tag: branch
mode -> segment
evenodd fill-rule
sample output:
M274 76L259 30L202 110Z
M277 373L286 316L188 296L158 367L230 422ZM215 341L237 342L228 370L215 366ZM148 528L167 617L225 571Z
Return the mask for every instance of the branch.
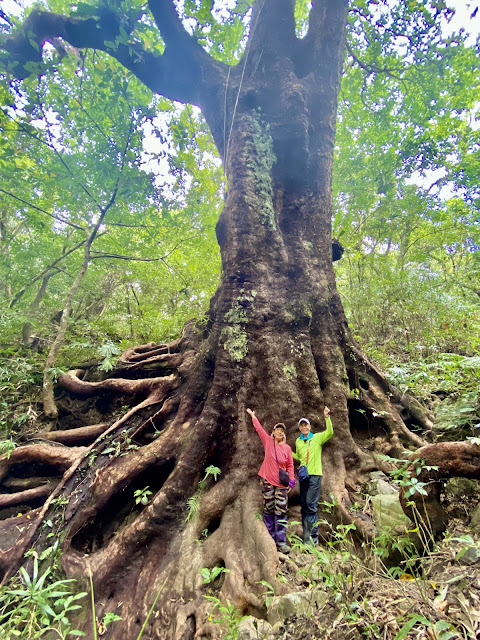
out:
M449 478L461 477L479 480L480 476L480 446L471 442L460 441L462 442L443 442L425 445L410 455L411 463L408 468L412 479L417 478L419 487L424 484L425 495L416 490L409 498L406 493L406 487L402 487L399 497L402 507L407 515L418 525L416 521L416 515L427 520L432 534L436 536L445 530L448 520L448 515L440 501L441 482Z
M172 253L178 249L180 245L191 240L193 240L201 236L192 236L194 237L186 238L181 240L169 251L163 256L156 258L144 258L132 256L127 256L119 254L108 253L104 252L91 252L91 259L97 259L102 258L119 259L129 261L153 262L160 261L164 262Z
M325 45L325 37L326 33L329 28L329 22L335 18L340 19L345 26L348 9L348 0L316 0L310 12L308 30L304 39L306 43L315 43L314 48L318 50L319 46Z
M310 12L308 30L306 36L301 40L297 41L298 52L297 57L304 76L313 71L315 72L329 70L333 82L337 82L336 78L340 72L342 64L345 41L345 31L348 9L348 0L316 0ZM328 81L326 77L322 82Z
M53 136L50 130L50 125L46 114L43 105L40 95L37 90L37 103L42 114L45 125L45 129L49 142L45 142L40 138L34 137L44 143L51 149L73 179L77 184L77 176L69 166L60 152L55 147ZM101 211L101 205L95 197L90 191L82 182L78 181L79 186L95 204Z
M52 218L64 224L74 228L78 230L85 232L84 228L69 221L59 216L57 216L31 203L0 187L0 192L1 192L15 199L25 205L38 211L43 213Z
M400 68L389 69L386 67L380 67L374 64L368 64L361 61L355 54L349 43L347 41L346 46L349 55L354 61L357 64L364 70L370 73L382 73L402 83L406 86L402 78L394 74L393 71L400 72L403 70L399 67Z
M106 226L113 226L129 228L140 229L155 228L155 226L153 225L139 224L130 224L119 222L114 222L108 221L103 223Z
M187 47L194 46L201 48L196 41L197 40L186 31L177 13L173 0L149 0L148 5L157 26L167 47L177 48L182 45Z
M29 62L42 63L42 51L44 44L60 37L75 47L102 50L113 57L153 91L173 100L199 105L205 77L211 84L212 74L218 76L226 65L215 61L184 29L171 0L151 0L150 8L167 46L163 54L147 51L140 42L130 37L127 44L119 43L112 47L119 35L119 16L114 12L104 12L97 18L81 19L38 10L32 11L21 27L8 36L1 37L0 47L10 54L6 60L8 71L21 80L30 75Z
M253 4L252 18L250 25L250 31L247 48L244 55L247 56L249 48L254 49L258 47L265 53L269 51L277 54L284 55L295 45L296 38L295 31L295 0L259 0Z
M91 259L101 259L105 258L112 259L116 259L128 261L154 262L159 261L164 261L166 257L152 258L143 258L131 256L127 256L118 254L99 252L92 252Z
M9 308L12 308L22 297L30 286L43 277L48 274L50 270L56 269L58 273L64 271L56 266L56 265L85 244L87 240L83 240L67 251L42 270L42 272L29 281L28 284L17 293L9 304Z

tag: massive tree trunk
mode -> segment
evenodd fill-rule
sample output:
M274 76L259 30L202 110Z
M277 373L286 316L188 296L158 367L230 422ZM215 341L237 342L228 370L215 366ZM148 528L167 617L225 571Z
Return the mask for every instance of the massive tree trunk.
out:
M255 5L248 45L240 63L229 69L210 60L186 36L167 1L151 3L152 14L165 25L166 57L177 40L195 63L195 74L178 74L187 84L165 94L200 104L224 163L229 186L216 231L222 254L223 275L205 324L187 324L180 339L169 345L146 345L126 352L111 379L91 382L85 372L72 371L59 381L76 399L98 397L102 407L130 405L108 423L42 434L49 444L20 448L0 465L4 492L28 462L37 475L55 483L42 492L38 481L23 487L15 504L25 502L37 508L27 517L5 520L0 530L3 551L0 564L6 576L11 575L30 545L40 550L51 544L50 529L40 525L48 519L61 542L63 567L67 576L84 580L92 573L98 619L108 610L123 617L102 637L129 640L136 637L158 592L159 598L142 638L208 638L219 632L210 622L199 568L223 566L230 570L214 587L242 611L263 615L260 580L267 580L279 591L286 588L277 581L278 555L259 515L261 498L256 475L264 450L246 418L245 409L251 406L266 426L280 420L288 425L288 440L293 446L298 418L308 416L317 430L323 428L323 405L331 406L335 437L324 449L323 497L333 495L338 504L335 518L352 522L350 495L380 461L362 445L377 434L390 452L426 443L408 427L429 428L429 418L414 401L397 395L352 339L336 287L332 263L331 228L332 206L331 183L337 98L343 57L347 3L334 0L318 2L312 10L308 34L301 40L296 37L291 0L266 0ZM78 46L98 46L98 32L81 41L78 28L61 27L47 14L37 14L39 39L46 39L47 25ZM200 492L198 486L210 464L222 469L217 483L208 477ZM146 487L153 493L148 505L136 504L133 493ZM123 57L119 47L118 58L147 83L145 71ZM372 526L358 519L358 532L366 537L372 534ZM194 75L202 89L185 88ZM91 620L80 627L92 638ZM149 86L156 90L157 77L153 74ZM43 507L41 500L55 486ZM119 405L108 404L119 395Z

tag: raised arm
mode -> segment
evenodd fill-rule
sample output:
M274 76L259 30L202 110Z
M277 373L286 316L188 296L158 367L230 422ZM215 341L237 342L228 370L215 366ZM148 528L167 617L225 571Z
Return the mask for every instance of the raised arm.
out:
M330 440L334 434L332 422L330 416L330 410L326 405L324 409L324 413L326 424L326 429L318 434L316 436L321 438L321 443L323 444Z
M260 422L256 416L254 411L249 408L245 411L251 416L253 425L264 445L269 441L270 436L266 432L262 426Z

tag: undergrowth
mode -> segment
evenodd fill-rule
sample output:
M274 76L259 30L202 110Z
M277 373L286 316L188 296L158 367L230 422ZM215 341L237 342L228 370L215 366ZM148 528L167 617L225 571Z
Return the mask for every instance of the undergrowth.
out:
M4 640L22 639L27 640L34 640L47 637L65 639L72 636L84 636L84 633L73 628L70 619L73 613L81 608L79 601L86 596L86 592L75 593L75 586L76 581L72 579L54 580L53 575L53 567L49 567L44 571L40 573L38 557L34 556L31 576L22 566L17 575L12 578L9 583L0 589L0 637Z
M474 436L480 434L480 397L478 392L480 388L480 356L478 352L473 356L465 356L453 353L439 353L423 360L404 363L392 362L384 363L386 374L390 382L398 388L401 393L410 393L421 400L435 412L434 436L436 440L460 440L468 436Z

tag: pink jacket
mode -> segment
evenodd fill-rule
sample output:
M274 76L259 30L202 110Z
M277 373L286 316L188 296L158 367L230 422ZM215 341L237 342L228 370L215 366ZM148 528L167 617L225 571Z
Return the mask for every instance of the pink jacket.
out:
M261 439L264 447L265 454L263 462L258 474L261 477L271 484L278 487L284 487L279 482L279 466L288 472L290 480L294 480L294 468L291 447L285 443L275 444L273 439L263 428L258 418L253 417L253 425ZM278 460L278 465L275 455L275 449Z

